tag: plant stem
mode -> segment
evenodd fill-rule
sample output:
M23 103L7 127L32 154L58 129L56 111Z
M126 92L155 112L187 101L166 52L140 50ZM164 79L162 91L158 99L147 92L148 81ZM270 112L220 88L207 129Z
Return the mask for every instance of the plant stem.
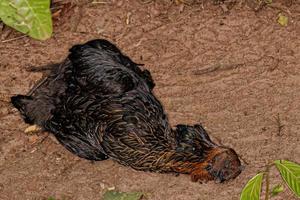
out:
M265 174L266 178L266 187L265 196L265 200L269 200L269 171L270 167L269 164L266 168Z
M269 175L270 169L274 164L275 163L271 162L266 166L265 174L266 178L266 187L265 196L265 200L269 200L269 192L270 194L269 189L270 183L269 179Z

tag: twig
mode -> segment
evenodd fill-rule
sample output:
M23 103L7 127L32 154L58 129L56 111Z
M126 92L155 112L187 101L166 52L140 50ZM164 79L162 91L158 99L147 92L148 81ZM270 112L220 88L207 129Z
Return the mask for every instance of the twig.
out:
M283 127L284 129L284 126L281 122L280 118L279 113L278 113L276 118L275 118L277 125L278 132L277 135L279 136L283 135L281 134Z
M46 77L44 77L31 89L30 90L30 91L25 95L30 96L41 86L48 80L48 77L44 76Z
M46 135L47 136L45 136L39 141L38 145L40 145L48 138L50 134L47 132Z
M148 4L153 2L153 0L140 0L139 2L142 4Z
M103 1L94 1L90 3L94 4L109 4L111 2Z
M43 65L37 67L33 66L31 66L24 69L28 72L42 72L51 70L57 67L57 65L61 65L58 63L53 63L49 64Z
M245 63L228 64L224 64L218 63L216 64L215 64L211 66L209 66L203 69L197 70L196 70L192 73L195 75L202 75L211 73L218 70L224 71L229 70L235 69L245 65Z
M22 35L22 36L17 37L5 40L0 41L3 43L14 41L25 37L26 37L26 35Z
M126 25L129 25L131 16L133 14L130 12L128 12L126 16Z

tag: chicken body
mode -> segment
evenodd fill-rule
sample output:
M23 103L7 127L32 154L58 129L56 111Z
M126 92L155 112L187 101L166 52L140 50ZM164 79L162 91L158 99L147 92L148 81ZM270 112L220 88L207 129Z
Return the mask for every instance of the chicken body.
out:
M193 126L179 125L174 130L170 127L167 117L161 104L152 92L154 85L150 72L146 70L142 71L138 65L122 54L118 48L106 40L94 40L81 45L76 45L70 49L70 54L64 62L55 66L45 80L28 95L19 95L12 97L12 103L21 113L26 123L36 124L53 133L60 143L73 153L83 158L94 160L102 160L110 158L122 164L138 170L183 173L191 174L193 180L215 180L222 181L234 178L241 172L241 164L235 151L229 148L219 146L212 142L202 126L198 125Z

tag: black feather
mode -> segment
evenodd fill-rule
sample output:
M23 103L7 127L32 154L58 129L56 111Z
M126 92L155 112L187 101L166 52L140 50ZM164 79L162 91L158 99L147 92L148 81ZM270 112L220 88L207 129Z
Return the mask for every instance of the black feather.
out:
M12 103L24 117L26 123L36 124L53 133L60 143L73 153L83 158L94 160L103 160L109 157L123 164L128 165L136 169L163 172L193 173L193 177L202 176L205 169L204 165L208 165L216 154L225 150L212 142L203 127L199 125L192 126L180 125L174 131L170 126L167 117L159 100L153 95L152 90L155 84L149 71L140 69L139 65L135 63L121 52L116 46L105 40L93 40L81 45L76 45L70 49L70 53L67 59L60 64L56 64L44 80L35 86L30 92L28 96L17 95L11 99ZM218 166L222 166L223 159L233 155L233 160L239 159L233 153L219 158ZM236 169L235 165L232 169Z

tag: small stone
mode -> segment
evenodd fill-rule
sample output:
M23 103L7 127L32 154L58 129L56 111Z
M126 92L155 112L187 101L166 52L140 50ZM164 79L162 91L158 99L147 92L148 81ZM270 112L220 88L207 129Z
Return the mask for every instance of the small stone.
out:
M111 186L113 187L108 187L109 192L110 191L113 190L115 190L115 186Z

